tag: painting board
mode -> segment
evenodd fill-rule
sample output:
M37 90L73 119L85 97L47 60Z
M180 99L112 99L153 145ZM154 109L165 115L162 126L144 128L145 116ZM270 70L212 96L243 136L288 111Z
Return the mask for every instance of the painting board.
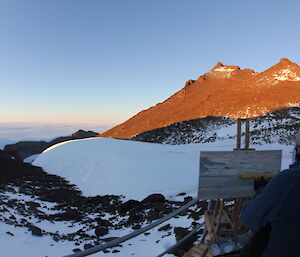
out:
M199 182L198 195L203 199L208 199L229 198L251 196L254 194L253 185L253 179L242 179L238 177L241 174L254 174L275 175L281 170L281 162L282 150L276 150L260 151L252 150L236 150L232 151L204 151L200 153L200 163Z

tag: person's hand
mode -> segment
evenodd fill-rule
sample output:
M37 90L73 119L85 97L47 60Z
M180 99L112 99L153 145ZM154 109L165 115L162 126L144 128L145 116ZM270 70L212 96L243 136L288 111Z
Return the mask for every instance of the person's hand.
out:
M255 191L256 192L257 192L265 187L269 181L270 180L265 179L262 175L262 177L256 179L255 178L253 187Z

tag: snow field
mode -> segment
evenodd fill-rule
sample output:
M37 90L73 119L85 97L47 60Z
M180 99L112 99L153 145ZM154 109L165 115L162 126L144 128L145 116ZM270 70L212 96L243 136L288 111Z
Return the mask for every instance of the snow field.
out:
M203 144L175 145L165 145L107 138L92 138L61 143L49 148L40 155L37 158L32 164L43 167L45 171L58 175L65 178L80 189L84 194L89 196L110 194L115 195L123 195L128 199L142 200L150 194L155 193L160 193L164 195L168 198L174 199L178 193L185 192L192 196L196 196L199 172L199 157L201 151L231 151L235 146L235 141L233 140ZM277 144L269 144L271 145L255 146L256 150L283 150L282 163L282 169L286 169L291 162L292 156L293 146L288 146ZM230 128L225 128L227 134Z

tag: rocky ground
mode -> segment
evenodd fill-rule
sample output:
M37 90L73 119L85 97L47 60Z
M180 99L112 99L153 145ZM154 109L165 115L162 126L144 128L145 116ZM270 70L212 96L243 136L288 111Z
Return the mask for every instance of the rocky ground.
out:
M57 176L48 174L40 168L13 159L6 153L0 150L0 222L15 227L26 228L28 232L37 237L50 236L54 242L67 241L74 243L73 252L80 251L116 238L110 236L112 231L128 229L136 230L160 218L181 206L191 199L181 193L182 201L167 201L164 196L159 194L153 194L141 201L131 200L125 202L122 196L104 195L106 196L85 197L72 185L62 178ZM189 227L177 227L168 223L158 227L158 231L162 231L161 238L173 235L178 241L193 227L201 223L202 216L206 207L206 202L200 202L180 215L192 221ZM190 247L192 242L188 242L173 253L179 256ZM107 249L106 253L117 253L122 251L122 247ZM11 229L4 232L11 237L15 236ZM145 236L151 234L146 232ZM157 243L161 240L157 238Z
M226 117L213 117L209 116L204 118L179 122L157 129L148 131L138 135L134 136L131 140L156 143L171 144L175 145L178 144L203 143L228 140L227 139L236 139L236 120ZM250 142L257 145L268 144L276 142L287 145L294 143L295 135L299 129L300 123L300 107L292 107L272 112L255 118L250 120Z

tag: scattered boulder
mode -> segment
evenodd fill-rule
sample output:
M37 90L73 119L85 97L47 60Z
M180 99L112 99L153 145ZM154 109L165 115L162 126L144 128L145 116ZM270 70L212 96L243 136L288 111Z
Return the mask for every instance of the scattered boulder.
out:
M102 218L99 217L94 220L97 222L98 226L104 226L105 227L112 226L112 223L110 221L102 219Z
M56 242L60 241L60 237L57 235L53 235L53 237L52 237L55 242Z
M119 210L120 213L126 213L131 210L131 209L140 205L141 203L139 201L135 200L130 200L120 205Z
M193 243L197 238L196 233L189 238L183 242L175 249L171 252L169 252L177 256L181 256L190 249L193 245ZM186 236L189 232L189 230L185 228L179 227L175 227L174 230L175 236L177 241L179 241Z
M184 88L185 87L187 87L191 85L196 81L194 80L190 80L186 81Z
M163 226L159 228L158 227L158 231L167 231L171 229L171 228L170 224L167 224Z
M84 249L86 250L91 248L94 246L92 244L86 243L88 244L84 244Z
M32 234L32 235L41 237L42 235L42 230L38 227L31 225L28 227L29 232L30 230Z
M95 233L97 237L100 237L105 235L108 234L108 229L107 227L99 226L95 228Z
M135 225L132 227L132 229L137 230L141 228L141 225L139 224Z
M142 201L143 204L149 203L160 202L165 202L166 199L165 198L162 194L152 194L150 195L143 200Z
M144 220L144 216L142 214L136 213L132 213L129 217L127 221L127 224L130 224L142 222Z
M153 205L154 209L159 212L161 212L165 210L166 208L165 204L162 202L154 202Z
M188 229L180 227L175 227L174 229L175 237L177 241L181 240L183 237L189 233Z

